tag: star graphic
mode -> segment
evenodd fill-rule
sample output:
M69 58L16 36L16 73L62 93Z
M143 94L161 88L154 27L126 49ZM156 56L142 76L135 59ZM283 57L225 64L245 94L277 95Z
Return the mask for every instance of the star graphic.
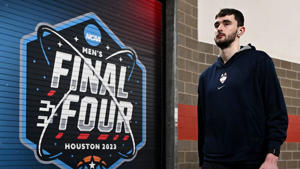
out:
M93 163L93 161L89 164L90 168L90 169L94 169L95 167L95 163Z
M79 40L77 36L73 39L77 42Z
M106 48L108 50L111 48L107 45Z
M121 63L123 59L120 57L119 59Z
M59 40L59 43L57 43L60 48L62 46L62 44Z

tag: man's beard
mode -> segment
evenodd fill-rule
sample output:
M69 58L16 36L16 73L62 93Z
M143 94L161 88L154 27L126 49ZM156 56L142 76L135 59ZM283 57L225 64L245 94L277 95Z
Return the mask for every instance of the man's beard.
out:
M227 40L226 37L225 37L224 41L216 41L216 38L214 39L216 44L219 48L224 49L230 46L231 43L234 42L235 39L237 34L237 30L236 32L228 36Z

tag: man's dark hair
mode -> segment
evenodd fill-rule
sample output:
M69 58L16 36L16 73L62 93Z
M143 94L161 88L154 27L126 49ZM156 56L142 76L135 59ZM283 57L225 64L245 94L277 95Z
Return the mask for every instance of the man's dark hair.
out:
M219 13L215 16L215 20L216 19L219 17L223 17L227 15L234 15L236 22L237 20L238 26L244 26L244 17L242 13L238 10L230 8L223 8L225 9L221 9Z

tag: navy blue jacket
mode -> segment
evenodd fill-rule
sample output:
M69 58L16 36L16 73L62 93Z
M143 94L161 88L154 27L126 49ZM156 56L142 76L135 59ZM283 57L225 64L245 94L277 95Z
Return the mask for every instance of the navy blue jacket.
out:
M243 48L235 54L224 64L220 56L217 61L201 74L199 79L198 94L198 146L200 167L204 160L214 162L252 164L263 162L269 149L280 149L280 145L285 141L288 124L288 118L284 99L278 78L275 71L274 65L270 57L264 52L256 50L253 46L250 45Z

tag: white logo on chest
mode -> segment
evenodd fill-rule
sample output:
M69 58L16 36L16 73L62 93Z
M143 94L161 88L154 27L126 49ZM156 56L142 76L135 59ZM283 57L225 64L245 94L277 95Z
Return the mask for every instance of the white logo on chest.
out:
M225 80L226 82L227 77L227 73L226 72L222 74L219 80L220 80L221 84L224 84Z

